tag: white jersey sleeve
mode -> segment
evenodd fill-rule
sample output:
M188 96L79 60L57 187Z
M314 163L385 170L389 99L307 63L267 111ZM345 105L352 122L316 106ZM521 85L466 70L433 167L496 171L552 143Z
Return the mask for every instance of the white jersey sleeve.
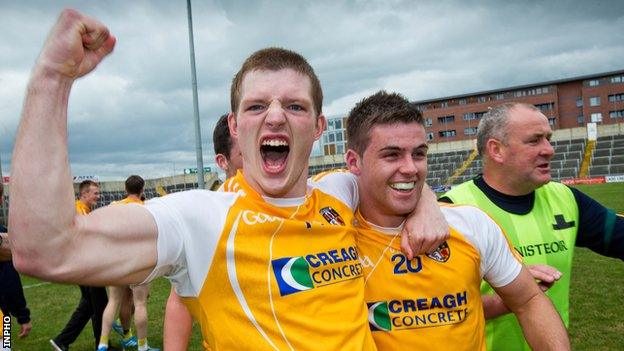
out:
M344 170L334 170L332 171L324 172L309 178L308 181L308 186L317 189L338 199L355 211L359 204L359 196L356 176L349 172Z
M181 296L197 296L203 285L205 277L209 270L228 212L238 195L234 193L215 192L202 190L193 190L171 194L145 202L145 206L154 218L158 229L157 248L158 259L154 269L146 280L146 282L163 275L174 283L177 293Z
M481 210L472 206L443 206L441 209L447 220L450 226L459 231L467 240L473 244L478 251L481 259L480 266L481 277L494 287L501 287L509 284L519 275L522 265L514 255L510 246L501 228L486 214Z

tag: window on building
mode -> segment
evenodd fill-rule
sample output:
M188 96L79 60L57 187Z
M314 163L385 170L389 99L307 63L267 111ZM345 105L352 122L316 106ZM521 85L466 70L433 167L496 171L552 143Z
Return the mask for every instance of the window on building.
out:
M335 142L335 137L334 133L329 133L328 136L328 142L331 143Z
M458 103L460 104L458 105L465 105L467 104L467 100L465 98L463 99L459 99Z
M327 130L330 131L334 130L335 129L334 126L334 122L336 121L332 120L328 120L327 125Z
M581 97L578 97L576 101L576 106L580 108L581 107L583 107L583 101Z
M432 119L430 118L426 118L425 121L425 126L428 127L432 126Z
M338 144L336 148L337 152L337 154L343 154L345 153L344 149L344 145L345 144L342 143Z
M466 121L479 119L482 118L486 111L482 111L480 112L475 112L467 113L463 115L462 119Z
M610 83L620 83L624 82L624 76L613 76L615 77L611 77L610 81L612 82Z
M597 79L592 79L594 80L589 80L588 84L590 87L594 87L599 85L600 83L601 82Z
M602 114L600 113L592 113L591 116L591 122L596 123L602 122Z
M498 93L500 94L495 94L494 97L496 100L501 100L505 98L505 97L504 93Z
M523 97L526 96L526 91L522 90L518 91L515 91L513 94L514 97L517 98Z
M452 115L448 116L438 117L438 123L442 124L446 123L450 123L454 122L454 115Z
M487 101L487 97L483 96L479 96L478 99L478 103L483 103Z
M585 121L584 122L584 117L583 115L579 115L578 117L577 115L577 124L582 125L583 125Z
M482 111L480 112L475 112L475 117L476 119L480 119L488 112L486 111Z
M591 107L592 106L600 106L600 97L590 97L589 102Z
M445 108L448 107L448 102L446 101L442 102L441 101L440 106L441 108Z
M326 144L328 143L328 134L324 133L323 136L323 143Z
M338 119L334 121L335 129L342 129L342 121L339 119Z
M548 118L549 125L554 126L556 125L556 118Z
M608 96L609 103L610 102L617 102L624 101L624 93L622 94L612 94Z
M624 108L623 110L619 110L611 111L609 112L609 116L611 119L620 118L624 118Z
M467 135L476 135L477 133L477 127L471 127L469 128L465 128L464 130L464 134Z
M427 140L428 141L429 141L433 140L434 136L433 132L428 132L426 136Z
M454 137L456 134L456 130L447 130L443 131L439 131L438 133L440 137L445 138Z
M537 104L533 105L538 108L542 111L553 110L554 108L554 102L550 102L550 103Z
M341 132L337 132L336 135L336 141L342 141L343 139L343 133Z

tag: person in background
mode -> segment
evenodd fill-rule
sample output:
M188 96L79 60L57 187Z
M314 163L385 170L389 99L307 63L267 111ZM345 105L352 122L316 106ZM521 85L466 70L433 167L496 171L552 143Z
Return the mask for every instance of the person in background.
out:
M551 298L567 327L569 323L569 293L574 247L586 247L599 254L624 260L624 219L580 191L557 182L551 181L550 162L555 152L550 142L552 130L545 115L535 106L522 103L506 103L493 108L484 115L478 126L477 147L483 162L482 174L469 181L454 187L442 197L441 201L477 206L490 215L503 229L527 265L547 265L555 268L558 281L545 292ZM516 319L489 286L483 283L482 290L488 300L483 302L492 306L486 328L488 350L529 350Z
M20 277L14 266L10 258L10 249L8 243L7 228L0 224L0 247L5 253L4 257L8 259L0 261L0 306L1 314L15 317L20 327L18 337L21 338L28 336L32 329L32 322L30 316L30 311L27 305ZM4 188L0 178L0 201L2 201Z
M150 347L148 343L147 332L148 321L147 302L150 284L142 284L133 286L109 286L109 292L110 294L108 303L104 311L102 321L103 325L100 340L98 347L98 351L105 351L109 350L109 335L113 325L113 321L126 295L131 295L134 306L135 316L134 320L138 341L135 341L132 335L124 335L122 342L124 349L129 347L138 346L138 351L160 351L159 349ZM125 182L125 189L127 196L122 200L111 203L111 205L134 204L143 205L141 198L144 193L145 182L142 177L135 175L130 175Z
M64 351L68 350L70 345L77 339L89 320L91 320L96 349L98 346L102 328L102 314L108 302L106 290L104 287L84 285L80 285L81 297L80 302L62 331L55 338L48 340L56 351ZM95 182L91 180L85 180L79 184L79 197L75 202L75 212L81 216L87 216L95 207L100 197L100 192L99 185Z

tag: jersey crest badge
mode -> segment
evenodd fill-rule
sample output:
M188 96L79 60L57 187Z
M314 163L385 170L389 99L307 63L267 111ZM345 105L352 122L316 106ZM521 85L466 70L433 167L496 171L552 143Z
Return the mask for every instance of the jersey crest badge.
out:
M445 262L450 258L451 252L450 248L445 240L433 253L427 254L427 258L428 257L438 262L444 263Z
M327 222L333 225L338 225L345 226L345 222L337 211L331 207L325 207L321 209L320 209L319 213L327 220Z

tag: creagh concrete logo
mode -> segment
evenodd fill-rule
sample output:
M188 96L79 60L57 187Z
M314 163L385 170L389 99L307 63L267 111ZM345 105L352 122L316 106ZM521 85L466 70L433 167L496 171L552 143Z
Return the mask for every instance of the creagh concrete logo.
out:
M367 302L369 326L372 332L379 331L405 330L410 329L432 327L455 324L463 322L468 317L468 298L466 290L458 292L439 296L426 297L411 299Z
M295 257L285 257L273 260L272 265L273 271L280 291L280 295L283 296L357 278L362 276L362 266L359 260L357 249L353 246L344 248L336 249L318 253Z

